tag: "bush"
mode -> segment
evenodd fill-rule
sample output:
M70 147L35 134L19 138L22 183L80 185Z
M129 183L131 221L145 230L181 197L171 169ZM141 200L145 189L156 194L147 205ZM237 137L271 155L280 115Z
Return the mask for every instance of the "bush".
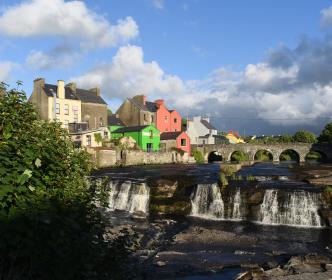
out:
M5 90L0 99L0 224L0 263L1 279L16 280L29 279L121 279L125 270L133 238L124 232L121 236L105 239L110 224L95 204L95 200L105 201L106 192L102 184L99 188L94 184L87 184L86 177L90 172L92 167L89 160L89 155L82 151L74 148L66 131L61 128L59 123L41 121L37 119L37 113L31 104L27 103L25 93L14 90Z
M316 135L311 132L303 130L299 130L301 131L296 132L293 138L295 142L308 143L315 143L317 142L317 138Z
M245 161L249 160L249 158L247 154L241 151L238 151L234 152L231 156L231 161Z
M318 138L318 142L321 143L328 143L332 144L332 123L328 123L330 124L327 124L322 132Z
M204 163L204 158L201 152L197 150L193 150L192 153L193 156L196 162L197 163L202 164L200 163Z

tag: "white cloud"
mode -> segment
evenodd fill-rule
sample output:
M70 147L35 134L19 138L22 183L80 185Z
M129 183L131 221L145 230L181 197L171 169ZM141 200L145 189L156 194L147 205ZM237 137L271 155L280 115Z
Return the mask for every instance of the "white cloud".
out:
M15 63L7 61L3 61L5 62L0 62L0 82L9 82L11 79L11 73L17 65Z
M149 95L162 96L183 92L185 88L183 83L179 77L171 75L166 75L156 61L144 62L143 49L137 46L128 45L120 48L113 58L111 63L107 64L103 64L98 66L82 76L71 79L75 81L81 86L86 87L101 86L105 95L110 98L113 97L119 97L123 98L143 93Z
M70 48L65 47L67 46L57 46L48 52L44 52L36 50L32 50L28 55L25 62L31 68L37 70L63 69L69 68L75 64L79 59L81 55L77 52L75 52Z
M179 77L165 73L160 65L156 61L145 62L142 47L129 45L120 48L113 58L111 62L99 65L84 75L71 79L77 81L80 86L89 88L97 85L101 87L103 96L107 99L114 98L124 98L139 94L146 94L150 100L157 98L164 98L170 108L176 108L184 114L194 115L199 114L204 115L209 114L221 121L214 124L219 127L230 117L241 118L237 122L233 120L228 120L230 129L247 122L247 126L255 127L259 130L263 131L271 126L276 126L285 128L299 125L303 128L318 129L327 120L321 120L322 117L332 117L332 77L329 72L332 56L332 39L317 41L306 40L293 49L279 48L269 54L266 61L255 64L249 64L241 71L235 71L225 68L221 68L214 71L206 78L199 80L183 80ZM258 127L255 119L265 120ZM254 119L250 125L250 119Z
M25 1L17 5L7 7L0 17L0 32L5 35L17 37L50 36L61 36L67 38L78 38L82 41L82 45L86 47L113 47L137 37L139 33L138 27L135 21L130 17L119 20L116 25L112 25L105 17L98 15L87 7L84 2L79 1L49 0L33 0L29 1Z
M299 71L298 66L294 65L288 68L274 67L272 68L269 64L265 63L260 63L256 64L250 64L246 67L245 72L245 83L258 89L264 89L272 87L281 83L286 83L291 84L295 82L297 77L298 71Z
M321 24L323 27L327 27L332 25L332 5L331 7L323 9L322 11L321 9Z
M164 0L152 0L152 2L153 6L157 9L162 10L164 9Z

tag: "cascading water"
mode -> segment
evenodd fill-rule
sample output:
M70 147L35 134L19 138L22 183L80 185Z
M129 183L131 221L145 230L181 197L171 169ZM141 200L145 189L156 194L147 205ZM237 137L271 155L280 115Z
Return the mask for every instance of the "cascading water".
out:
M263 201L260 208L259 218L259 222L263 223L263 224L280 225L307 226L305 227L321 227L322 225L321 219L318 213L319 206L320 194L307 192L303 191L298 192L286 193L283 203L278 201L278 190L266 190Z
M191 200L192 210L190 215L194 216L207 219L233 220L240 220L243 216L241 212L241 196L240 189L237 189L235 196L231 198L229 202L225 203L222 197L221 190L217 184L199 184L192 195Z
M127 181L123 183L114 182L110 182L109 207L108 207L110 211L117 210L123 210L127 211L131 213L139 212L148 213L148 207L150 188L144 183L138 183Z
M241 194L240 189L237 189L234 197L232 197L232 201L231 204L233 205L231 214L229 216L234 220L239 220L243 219L243 216L241 210L241 205L242 201L241 198Z

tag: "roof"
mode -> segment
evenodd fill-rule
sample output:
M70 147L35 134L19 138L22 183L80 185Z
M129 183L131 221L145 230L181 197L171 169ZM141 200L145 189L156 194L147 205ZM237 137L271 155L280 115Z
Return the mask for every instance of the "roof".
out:
M112 115L110 116L108 116L108 125L121 126L125 126L125 125L120 118L115 117L117 116Z
M76 94L80 100L84 103L94 103L103 104L107 104L103 99L102 97L96 95L95 93L88 90L82 89L77 88L76 90Z
M53 97L53 92L56 93L57 93L57 85L45 84L44 90L47 96L52 97ZM78 100L78 97L69 89L71 88L65 87L65 98L67 99Z
M207 121L202 119L201 122L205 127L212 130L216 130L217 129L213 126Z
M180 132L165 132L161 133L160 138L160 140L173 140L177 139L178 136L184 132L178 131Z
M153 112L157 112L158 108L155 102L151 102L147 101L145 107L146 107L148 111Z
M76 92L73 92L69 87L65 86L65 98L68 99L76 100L80 100L84 103L90 103L107 104L103 99L102 97L98 96L93 92L88 90L82 89L76 89ZM53 96L52 89L56 94L57 92L58 85L46 84L45 83L44 90L47 96L52 97L54 97Z
M133 132L141 131L143 129L149 126L150 125L146 125L142 126L131 126L119 128L112 132L114 133L118 133Z

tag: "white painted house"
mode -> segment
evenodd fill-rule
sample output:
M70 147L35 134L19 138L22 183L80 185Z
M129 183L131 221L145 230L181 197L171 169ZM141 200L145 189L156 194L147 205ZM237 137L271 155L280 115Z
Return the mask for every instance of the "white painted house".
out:
M213 137L217 135L217 129L213 126L212 126L208 117L195 116L192 120L188 120L187 123L187 131L186 131L191 140L191 144L215 144L215 137Z

